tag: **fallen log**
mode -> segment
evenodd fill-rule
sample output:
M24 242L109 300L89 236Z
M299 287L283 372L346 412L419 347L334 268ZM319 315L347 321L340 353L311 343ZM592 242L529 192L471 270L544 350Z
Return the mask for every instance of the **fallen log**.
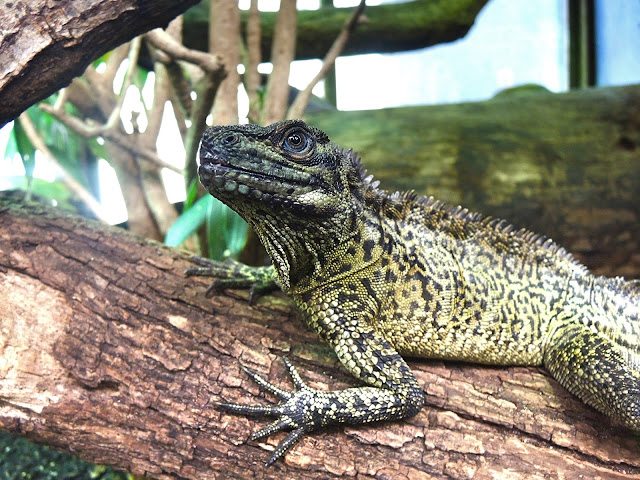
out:
M190 263L186 254L116 229L40 206L0 205L0 358L0 429L78 454L83 458L158 479L271 478L433 478L568 478L631 479L640 476L640 457L635 437L571 396L541 369L488 367L414 359L409 364L425 391L427 406L415 417L407 421L324 431L305 436L282 461L265 470L263 464L283 434L256 443L246 440L265 421L227 415L213 408L215 400L243 401L265 396L239 368L242 364L290 389L280 356L287 355L299 368L303 377L314 387L335 389L354 384L341 368L334 354L309 331L283 294L269 295L248 306L246 292L231 291L208 300L204 295L207 281L182 275Z

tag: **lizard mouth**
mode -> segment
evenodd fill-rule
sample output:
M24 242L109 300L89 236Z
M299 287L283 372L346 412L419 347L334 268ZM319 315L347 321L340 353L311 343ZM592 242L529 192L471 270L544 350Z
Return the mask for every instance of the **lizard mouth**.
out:
M307 205L296 200L299 196L310 193L322 187L317 179L309 175L302 175L289 167L275 164L268 166L264 162L248 160L244 161L236 160L232 165L228 159L220 155L208 155L202 159L198 172L202 183L215 197L226 197L241 196L263 202L285 207L306 207Z

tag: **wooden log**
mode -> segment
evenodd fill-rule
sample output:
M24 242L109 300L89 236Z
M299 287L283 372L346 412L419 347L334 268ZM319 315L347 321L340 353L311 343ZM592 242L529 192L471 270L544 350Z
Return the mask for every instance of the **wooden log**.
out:
M366 7L365 19L358 27L347 43L343 55L398 52L424 48L436 44L454 41L465 36L474 23L476 16L488 0L414 0L409 2ZM303 10L299 12L296 52L296 60L318 58L323 58L354 8L330 8L326 7L315 10ZM204 0L185 13L184 44L190 48L207 51L208 16L209 0ZM261 20L261 48L263 61L270 61L275 24L276 12L262 12L260 16ZM245 32L248 16L247 12L243 12L242 25Z
M81 457L159 479L314 478L409 479L471 478L549 479L554 478L629 479L640 476L640 457L635 436L575 399L540 368L499 368L413 359L409 363L425 392L427 406L415 417L407 421L348 428L334 428L305 436L282 461L267 469L262 466L283 434L256 443L246 440L264 421L228 415L213 408L214 401L270 401L238 367L243 364L286 388L290 387L280 355L288 355L313 387L337 389L354 383L340 367L335 355L309 331L283 294L262 297L253 308L247 304L247 293L236 291L205 299L206 280L183 277L189 258L180 252L103 225L47 208L6 204L0 207L0 342L0 428L75 453Z

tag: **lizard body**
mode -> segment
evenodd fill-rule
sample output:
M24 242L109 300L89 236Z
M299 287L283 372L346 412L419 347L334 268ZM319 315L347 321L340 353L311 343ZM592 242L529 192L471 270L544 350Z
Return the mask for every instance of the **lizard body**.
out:
M312 329L331 345L345 368L366 385L333 392L317 391L304 384L292 365L286 361L296 388L293 392L281 390L250 371L249 376L283 401L278 405L254 406L223 403L221 407L237 413L274 416L278 419L252 436L256 439L282 429L292 430L271 457L271 464L305 432L332 423L356 424L414 416L424 404L422 390L401 355L457 360L498 365L543 365L572 394L631 429L640 430L640 290L638 283L593 276L566 251L544 237L514 228L509 224L410 193L386 193L365 173L356 155L331 143L324 133L299 121L285 121L266 127L252 125L211 128L205 132L201 146L200 180L210 193L238 212L255 230L273 261L271 267L205 267L189 272L227 276L213 284L216 288L253 287L257 292L278 286L292 297Z

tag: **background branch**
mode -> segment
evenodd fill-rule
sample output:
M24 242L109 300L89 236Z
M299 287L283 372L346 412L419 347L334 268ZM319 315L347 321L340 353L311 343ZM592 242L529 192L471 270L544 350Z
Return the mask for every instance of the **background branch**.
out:
M50 160L49 161L57 167L62 180L68 187L91 211L98 219L105 221L105 215L102 207L100 204L87 189L70 175L66 171L60 164L55 156L50 150L42 139L38 134L27 112L23 112L19 117L18 120L32 145Z
M290 65L294 58L296 45L297 17L296 0L281 0L280 7L277 17L272 47L271 58L273 69L267 81L263 110L261 114L261 124L266 125L285 119L289 94L289 79Z
M178 2L167 0L148 1L126 0L115 2L108 0L67 0L52 2L44 2L37 0L21 0L12 7L0 8L0 46L0 127L15 117L29 106L69 84L72 79L82 73L91 61L119 45L151 29L165 24L197 1L187 0Z
M168 34L160 29L156 29L147 33L146 37L152 45L166 53L175 60L183 60L194 64L202 68L205 72L214 73L219 73L224 67L222 60L220 56L186 48L178 41L174 39Z
M312 91L316 84L328 74L334 66L337 58L343 50L349 37L356 28L359 20L366 6L365 0L362 0L351 16L345 23L343 28L324 58L320 70L304 90L300 91L288 111L287 116L288 119L302 118L305 110L312 95Z

